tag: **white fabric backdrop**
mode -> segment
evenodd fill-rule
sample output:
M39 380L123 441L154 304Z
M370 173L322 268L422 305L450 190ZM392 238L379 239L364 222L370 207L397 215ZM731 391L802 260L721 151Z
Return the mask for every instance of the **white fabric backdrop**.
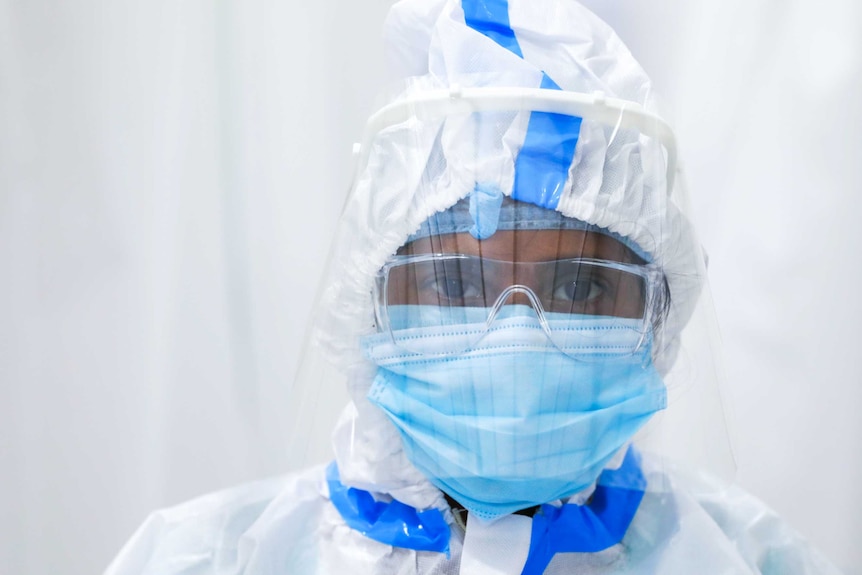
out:
M288 469L286 403L310 305L349 173L351 141L357 139L382 78L379 30L389 2L167 2L0 0L0 511L0 573L99 573L148 511L208 491ZM745 2L590 0L587 4L615 26L654 78L678 131L702 236L711 256L711 270L736 418L741 483L773 506L851 574L862 573L862 550L854 541L862 529L862 428L856 407L862 400L862 376L855 329L862 317L855 281L862 279L862 198L862 5L852 0Z

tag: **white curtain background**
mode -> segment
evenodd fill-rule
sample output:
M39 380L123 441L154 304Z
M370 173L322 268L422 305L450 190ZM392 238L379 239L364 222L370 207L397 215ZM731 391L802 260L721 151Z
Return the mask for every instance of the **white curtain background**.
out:
M383 81L379 32L389 2L222 2L0 0L0 573L98 573L149 511L216 489L288 470L286 402L331 233L350 177L350 152ZM854 0L688 1L589 0L588 5L613 24L653 77L678 133L696 216L710 259L715 302L722 329L730 395L734 400L740 483L777 510L850 574L862 574L862 443L860 342L862 261L862 5Z

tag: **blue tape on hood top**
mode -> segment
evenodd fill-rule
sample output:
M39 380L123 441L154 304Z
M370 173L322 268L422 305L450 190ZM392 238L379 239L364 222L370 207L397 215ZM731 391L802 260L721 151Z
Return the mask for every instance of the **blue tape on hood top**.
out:
M530 117L527 133L522 147L515 163L515 178L512 196L516 199L551 209L556 209L563 193L579 136L582 119L578 117L540 112L533 112ZM559 90L558 86L545 74L541 88Z
M515 178L512 196L516 199L551 209L557 208L568 178L569 169L573 161L582 121L579 117L541 112L532 112L526 135L515 165ZM523 59L523 53L509 21L508 0L461 0L467 26L484 35ZM543 72L542 89L560 90L559 86Z
M519 57L523 57L519 44L509 23L508 6L508 0L463 0L462 5L466 24L471 28L493 40L498 44L512 52Z

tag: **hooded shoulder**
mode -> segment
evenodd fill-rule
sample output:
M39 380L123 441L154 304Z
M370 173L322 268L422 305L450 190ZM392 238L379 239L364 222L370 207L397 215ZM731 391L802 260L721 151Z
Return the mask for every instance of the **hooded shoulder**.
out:
M324 488L324 471L321 466L298 473L250 483L202 496L176 506L154 512L143 523L109 566L105 575L187 575L204 573L222 575L258 572L267 572L255 566L263 560L268 563L281 562L286 565L307 559L310 545L302 545L305 540L311 541L322 508L328 501Z
M739 552L749 564L754 566L764 575L840 575L840 571L807 540L762 501L737 485L731 485L724 492L697 496L698 502L702 508L722 530L727 538L734 543Z

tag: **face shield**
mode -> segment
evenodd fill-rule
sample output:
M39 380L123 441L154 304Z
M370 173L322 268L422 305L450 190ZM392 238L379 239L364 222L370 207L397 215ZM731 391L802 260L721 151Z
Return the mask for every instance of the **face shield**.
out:
M717 335L707 288L704 257L688 216L688 206L678 173L674 138L668 126L639 101L561 88L549 75L516 59L506 61L505 72L427 74L409 79L371 119L359 151L355 180L344 209L290 408L296 425L292 448L299 464L327 459L328 429L339 390L347 388L350 402L336 425L333 444L341 482L417 507L464 508L480 518L490 519L551 502L585 501L599 484L631 488L659 492L669 489L667 468L680 462L731 478L734 469L719 382ZM641 87L623 95L649 93ZM614 475L612 469L638 470Z

